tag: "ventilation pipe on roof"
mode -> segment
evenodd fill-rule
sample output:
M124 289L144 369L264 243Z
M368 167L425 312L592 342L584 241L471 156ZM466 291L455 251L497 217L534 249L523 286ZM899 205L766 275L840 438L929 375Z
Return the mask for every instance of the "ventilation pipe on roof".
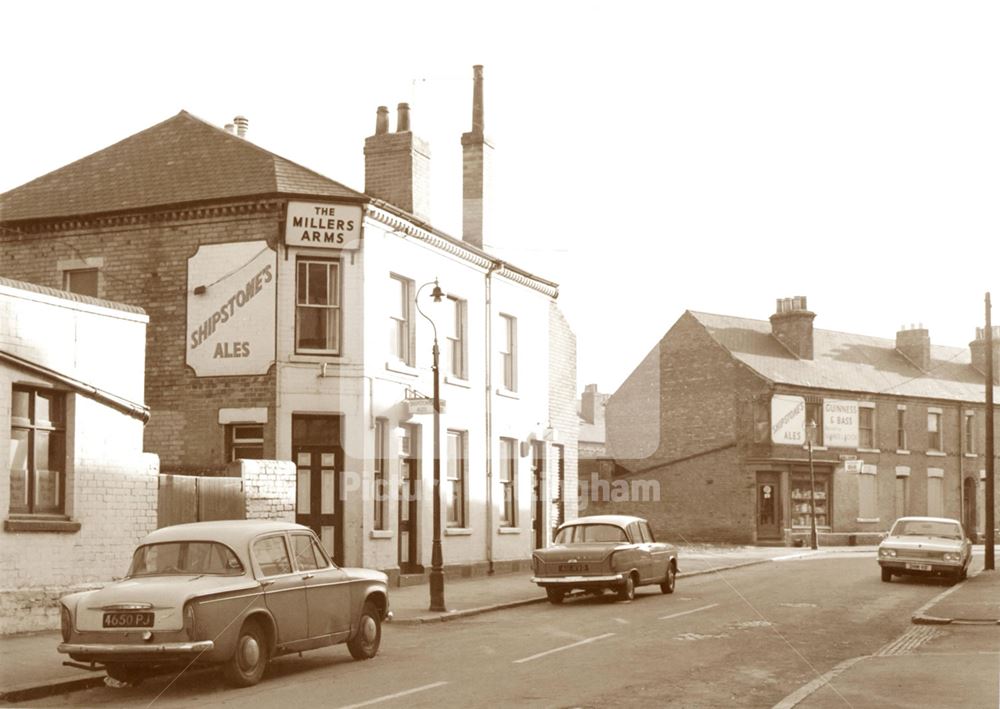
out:
M239 115L233 119L233 123L235 124L237 132L237 136L241 138L245 138L248 128L249 122L246 117Z
M224 128L227 133L236 135L235 134L235 125L232 123L227 123Z

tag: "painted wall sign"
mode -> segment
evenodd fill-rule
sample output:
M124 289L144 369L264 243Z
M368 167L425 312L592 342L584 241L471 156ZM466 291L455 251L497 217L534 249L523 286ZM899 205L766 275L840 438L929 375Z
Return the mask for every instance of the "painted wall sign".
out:
M775 394L771 400L771 420L772 442L779 444L796 445L801 446L806 442L805 431L805 399L801 397Z
M360 249L362 222L362 207L358 205L349 205L322 203L288 202L285 230L285 243L290 246L304 246L335 249Z
M859 418L857 401L850 401L825 399L823 403L823 433L824 445L828 447L837 447L858 448L858 428Z
M186 363L194 369L197 376L217 376L265 374L275 359L276 276L276 252L269 248L265 240L199 246L198 250L188 261Z

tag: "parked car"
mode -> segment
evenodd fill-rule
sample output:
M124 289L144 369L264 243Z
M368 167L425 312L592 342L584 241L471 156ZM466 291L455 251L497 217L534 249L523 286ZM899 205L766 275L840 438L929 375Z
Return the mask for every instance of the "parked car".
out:
M931 517L911 517L899 518L878 547L878 562L881 568L882 582L890 582L893 575L943 576L958 582L966 577L972 554L971 545L960 522L954 519Z
M647 521L637 517L621 515L601 515L580 518L564 523L556 529L552 546L533 551L533 582L545 589L550 602L558 605L571 590L602 591L608 589L615 591L620 600L632 600L637 586L657 583L664 594L673 593L678 565L678 549L670 544L656 542Z
M176 525L156 530L140 541L125 578L101 589L71 594L61 598L62 642L57 649L77 662L102 663L110 678L135 684L147 675L189 665L221 665L225 679L235 686L249 686L259 682L271 657L346 642L352 656L360 661L375 656L380 646L382 622L389 616L386 574L359 568L340 568L331 561L314 533L307 526L277 521L235 520Z

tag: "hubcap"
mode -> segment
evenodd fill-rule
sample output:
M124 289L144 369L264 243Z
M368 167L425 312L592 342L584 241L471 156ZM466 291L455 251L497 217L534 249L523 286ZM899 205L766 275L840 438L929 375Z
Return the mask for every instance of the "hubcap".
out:
M247 635L243 637L241 641L240 652L242 661L241 663L244 668L249 669L256 667L259 661L260 655L260 647L255 637Z
M370 644L374 642L377 634L377 628L374 619L367 615L362 618L362 636L366 644Z

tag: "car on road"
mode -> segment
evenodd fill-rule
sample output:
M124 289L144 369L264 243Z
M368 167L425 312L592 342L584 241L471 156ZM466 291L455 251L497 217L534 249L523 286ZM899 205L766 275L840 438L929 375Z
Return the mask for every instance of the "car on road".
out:
M971 544L959 520L946 518L909 516L900 518L896 521L887 535L879 544L877 556L883 582L890 582L894 575L917 575L946 577L957 583L966 577L972 554Z
M250 686L259 682L271 657L346 642L352 656L360 661L375 656L379 649L382 623L389 615L387 575L373 570L339 567L332 562L312 529L297 524L270 520L234 520L175 525L155 530L138 543L127 576L100 589L70 594L60 599L62 643L57 648L84 668L99 662L112 679L134 684L151 674L192 665L220 665L226 680L234 686Z
M545 589L549 602L559 605L569 591L578 590L602 592L607 589L615 591L621 601L634 599L635 587L657 583L664 594L673 593L678 567L678 549L673 545L656 541L647 521L638 517L622 515L597 515L575 519L560 525L555 532L552 546L534 550L532 582Z

